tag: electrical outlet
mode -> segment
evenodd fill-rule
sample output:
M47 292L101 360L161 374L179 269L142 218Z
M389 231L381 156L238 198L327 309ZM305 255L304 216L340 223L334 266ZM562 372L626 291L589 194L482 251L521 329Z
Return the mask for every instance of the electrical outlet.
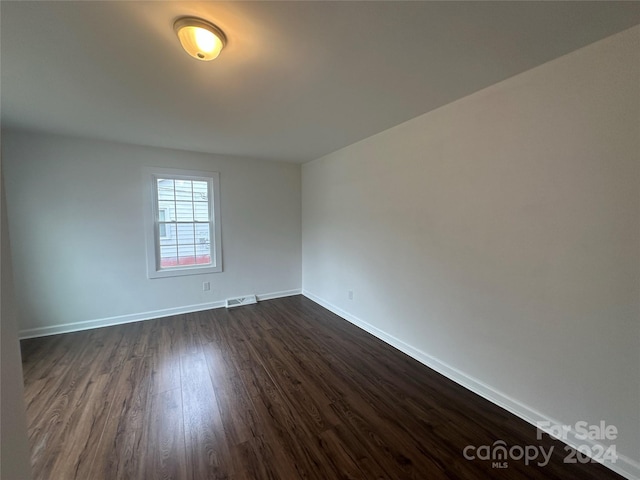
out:
M348 298L349 300L353 300L353 292L354 291L350 290L348 292Z
M202 290L205 291L210 291L210 282L206 281L208 282L203 282L202 286Z

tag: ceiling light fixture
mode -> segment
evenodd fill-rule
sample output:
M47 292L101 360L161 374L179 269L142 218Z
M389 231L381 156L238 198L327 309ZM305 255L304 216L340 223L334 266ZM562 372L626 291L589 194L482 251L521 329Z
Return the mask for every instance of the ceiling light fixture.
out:
M226 37L222 30L213 24L203 19L192 17L181 17L174 22L174 29L185 51L194 58L204 61L209 61L215 59L220 53L227 41Z

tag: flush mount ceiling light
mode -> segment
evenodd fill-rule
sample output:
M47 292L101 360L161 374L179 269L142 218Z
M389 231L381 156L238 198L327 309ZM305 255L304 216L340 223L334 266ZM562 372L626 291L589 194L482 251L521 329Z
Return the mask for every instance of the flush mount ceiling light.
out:
M185 51L194 58L204 61L209 61L217 58L226 43L226 37L222 30L213 24L203 19L192 17L183 17L176 20L174 24L174 29Z

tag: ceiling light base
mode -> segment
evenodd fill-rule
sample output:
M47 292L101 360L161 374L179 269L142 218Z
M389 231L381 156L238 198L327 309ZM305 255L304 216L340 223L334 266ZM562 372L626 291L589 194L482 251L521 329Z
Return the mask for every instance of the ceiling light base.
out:
M223 31L218 27L212 23L202 19L194 17L180 17L174 23L173 27L183 47L188 54L194 58L205 61L215 60L227 43L227 38Z

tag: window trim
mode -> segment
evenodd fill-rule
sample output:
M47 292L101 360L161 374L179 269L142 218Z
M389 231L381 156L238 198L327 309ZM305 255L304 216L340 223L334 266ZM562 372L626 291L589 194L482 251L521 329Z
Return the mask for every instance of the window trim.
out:
M146 244L147 275L149 279L215 273L222 272L222 254L221 241L219 172L165 168L144 167L143 171L144 185L143 191L144 197L144 217ZM160 268L160 248L158 202L156 186L158 177L182 180L191 180L208 181L211 192L209 203L209 212L212 225L210 235L212 263L207 265L188 265L165 268Z

